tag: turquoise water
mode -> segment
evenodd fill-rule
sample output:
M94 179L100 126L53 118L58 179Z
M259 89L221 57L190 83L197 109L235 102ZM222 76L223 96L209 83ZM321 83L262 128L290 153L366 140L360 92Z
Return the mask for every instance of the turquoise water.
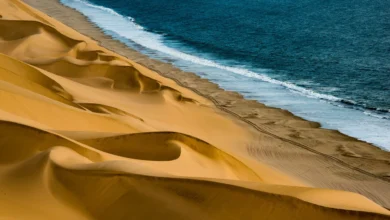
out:
M224 88L242 93L246 98L255 99L268 105L287 109L303 118L320 122L323 127L334 129L390 150L390 55L390 2L384 1L306 1L235 0L215 1L196 0L168 1L151 0L147 1L129 0L116 1L100 0L61 0L62 3L78 10L99 26L108 34L134 48L154 58L169 62L185 70L193 72L218 84Z

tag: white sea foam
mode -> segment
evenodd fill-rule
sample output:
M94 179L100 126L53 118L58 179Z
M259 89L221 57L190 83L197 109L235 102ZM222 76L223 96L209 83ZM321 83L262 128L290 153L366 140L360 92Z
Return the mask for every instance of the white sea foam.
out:
M129 39L137 44L149 49L158 51L165 54L200 65L216 68L244 76L253 78L278 85L311 98L317 98L332 101L341 101L341 99L332 95L322 94L296 85L292 83L280 81L272 78L266 75L269 70L264 69L259 72L254 72L247 69L230 66L226 66L210 60L184 53L176 49L169 47L164 44L164 40L162 36L157 34L146 31L144 28L136 23L134 18L121 15L112 9L101 6L98 6L90 3L85 0L60 0L65 4L81 11L88 11L87 7L95 9L104 13L104 15L96 13L95 14L88 14L88 17L94 22L100 25L105 29L114 32L120 36ZM107 14L108 13L115 18L109 18Z
M130 40L136 44L154 51L158 51L168 57L183 61L197 66L196 71L203 68L207 69L204 75L209 79L221 85L226 89L240 91L244 91L243 94L250 98L254 98L265 103L276 107L285 108L300 116L310 120L321 122L324 127L328 128L337 129L344 133L383 147L390 149L390 125L386 119L380 118L378 114L374 114L369 111L361 111L345 108L345 105L354 105L354 102L350 100L344 100L334 96L323 94L301 87L289 82L285 82L274 79L268 76L273 71L265 69L253 71L249 70L244 67L233 66L229 66L207 59L192 55L166 45L166 39L161 35L149 31L141 26L131 17L123 16L112 9L101 6L95 5L85 0L61 0L62 3L79 11L84 14L94 23L109 33L124 39ZM329 101L333 103L333 105L329 105ZM246 94L245 91L251 91ZM212 71L208 71L211 67Z

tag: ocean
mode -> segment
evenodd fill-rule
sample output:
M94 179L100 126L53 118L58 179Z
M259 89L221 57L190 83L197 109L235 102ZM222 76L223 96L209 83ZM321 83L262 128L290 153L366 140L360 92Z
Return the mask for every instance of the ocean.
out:
M64 4L81 12L106 33L135 49L153 58L168 62L186 71L190 71L219 85L225 89L239 92L247 98L256 100L270 106L286 109L303 118L321 123L322 127L336 130L390 151L390 1L376 0L209 0L147 0L59 0Z

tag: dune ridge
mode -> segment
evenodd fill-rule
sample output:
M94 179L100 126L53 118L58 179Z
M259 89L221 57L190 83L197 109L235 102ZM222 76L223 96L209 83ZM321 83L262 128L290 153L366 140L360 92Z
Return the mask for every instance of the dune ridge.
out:
M390 219L390 212L376 203L387 204L385 191L382 196L376 191L370 191L370 187L377 186L379 190L387 188L388 184L369 177L359 183L350 182L358 187L344 189L352 192L320 188L313 182L289 172L274 158L283 157L283 153L265 150L269 144L282 150L289 145L269 135L260 135L241 122L232 120L209 100L150 69L100 46L95 40L81 34L18 0L5 0L0 2L0 194L0 218L24 219L139 219L167 218L176 219L338 219ZM315 157L318 165L331 167L340 172L351 174L347 169L312 154L307 154L308 159ZM286 154L302 155L291 148ZM349 154L348 148L339 148Z
M21 208L28 209L23 212L8 213L10 216L22 218L36 218L56 216L70 210L76 209L62 217L86 219L91 218L103 219L110 218L152 218L156 216L179 219L190 218L196 219L275 218L303 219L315 216L319 219L337 218L354 219L366 218L375 219L384 219L388 212L369 200L357 194L321 189L302 187L269 185L253 181L249 182L245 181L236 182L228 179L186 178L162 172L157 169L134 160L124 160L126 152L117 153L117 157L55 134L12 122L0 121L0 128L2 132L0 139L2 150L0 159L3 191L7 194L1 202L3 207ZM25 207L26 201L13 201L10 197L24 196L33 199L37 192L40 200ZM350 203L343 203L334 198L333 204L329 201L328 194L335 194L336 197L345 196ZM55 206L54 210L39 210L39 207L45 207L49 204ZM114 141L126 144L126 140L113 137ZM24 139L17 137L12 133L24 133ZM91 146L102 141L96 140L88 140ZM165 152L153 152L163 157ZM31 187L24 186L27 178ZM153 207L153 212L148 211ZM181 135L170 133L170 135Z

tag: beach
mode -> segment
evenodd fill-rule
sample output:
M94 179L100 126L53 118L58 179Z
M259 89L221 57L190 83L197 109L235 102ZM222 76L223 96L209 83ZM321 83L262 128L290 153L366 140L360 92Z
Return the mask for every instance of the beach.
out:
M80 13L53 0L6 0L0 2L0 132L0 175L0 217L23 219L151 219L155 218L188 219L330 219L388 219L390 215L390 153L334 130L321 129L319 123L304 120L285 110L270 107L253 100L246 100L239 93L223 90L217 85L192 73L182 71L170 64L154 60L109 37Z

